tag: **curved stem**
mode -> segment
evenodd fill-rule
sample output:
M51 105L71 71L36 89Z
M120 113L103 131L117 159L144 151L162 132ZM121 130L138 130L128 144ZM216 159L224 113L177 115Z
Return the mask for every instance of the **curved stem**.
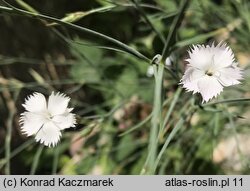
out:
M39 147L34 157L34 158L31 168L30 175L34 175L36 172L39 162L39 160L41 156L44 146L43 145L39 146Z
M166 40L164 46L162 53L162 58L164 61L167 57L169 53L170 43L172 39L176 33L177 29L180 24L182 20L183 14L184 16L184 11L185 11L190 1L188 0L183 0L183 1L180 7L179 12L174 19L174 21L173 21L171 26Z
M250 100L250 98L241 98L237 99L227 99L214 102L210 103L202 104L201 106L203 107L210 106L223 103L227 103L242 102L249 102Z
M12 7L10 8L11 7L0 6L0 11L27 16L28 16L49 21L53 21L54 22L68 27L74 29L87 33L100 38L108 41L111 42L121 48L125 50L126 52L131 54L149 63L151 60L136 50L125 44L113 38L98 32L90 29L61 20L56 18L41 14L37 13L34 13L27 11L14 7L9 4L8 5ZM7 4L4 0L3 2L4 2Z
M149 141L148 150L148 155L145 163L141 172L141 174L152 174L154 169L154 165L156 158L157 154L158 140L159 127L161 122L162 99L162 86L164 70L164 66L161 62L159 65L154 64L155 83L154 98L154 102L152 114L151 125Z
M144 11L141 7L139 3L138 4L137 0L131 0L134 4L136 7L138 11L144 19L145 21L151 28L161 40L163 43L164 43L166 39L165 38L157 29L149 19L145 12Z

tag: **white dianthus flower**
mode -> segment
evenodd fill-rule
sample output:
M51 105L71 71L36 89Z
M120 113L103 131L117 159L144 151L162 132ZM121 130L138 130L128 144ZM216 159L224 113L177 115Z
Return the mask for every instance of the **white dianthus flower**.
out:
M35 135L35 140L47 146L55 146L60 139L61 135L61 130L69 128L74 127L76 123L75 114L71 113L74 108L68 108L68 104L70 100L70 98L61 93L54 94L54 92L50 95L48 100L48 104L43 94L35 92L34 94L27 97L23 106L27 111L21 114L20 121L21 131L28 136Z
M200 93L203 99L203 102L207 102L214 97L218 95L223 91L223 87L239 84L241 79L243 78L241 69L236 65L238 64L235 60L234 55L230 47L225 44L220 43L216 47L213 43L211 46L207 45L194 45L188 53L190 58L186 60L188 64L183 77L182 76L181 83L187 91L193 91L193 93Z

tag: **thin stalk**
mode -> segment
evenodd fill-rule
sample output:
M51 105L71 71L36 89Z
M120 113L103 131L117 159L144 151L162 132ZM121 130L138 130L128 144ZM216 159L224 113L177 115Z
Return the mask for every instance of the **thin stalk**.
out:
M118 135L119 136L123 136L136 130L141 127L149 121L152 117L153 113L151 112L145 119L132 127L126 131ZM169 98L167 99L163 102L163 107L166 106L171 99Z
M19 63L25 64L40 65L44 64L44 61L37 59L28 58L16 57L10 57L1 55L0 58L0 66L7 65L21 64ZM58 61L53 61L53 64L56 65L64 66L65 65L72 65L76 62L73 60L68 60L67 62L65 61L62 62Z
M10 163L11 149L11 143L13 124L13 120L16 113L15 101L19 93L19 91L17 91L14 93L14 97L12 99L12 96L9 90L6 90L2 93L6 103L7 107L9 111L9 114L7 120L6 126L6 130L5 147L5 159L6 163L5 168L5 173L6 175L10 175L11 171ZM1 73L0 76L2 76Z
M126 135L136 130L141 127L149 121L152 117L152 114L154 113L150 113L145 119L132 127L126 131L120 134L119 137Z
M167 11L161 8L151 4L144 3L140 3L140 5L141 7L150 9L154 10L167 14ZM104 0L110 3L111 4L122 7L133 7L135 6L131 3L124 3L114 2L106 0Z
M165 38L157 29L149 19L144 11L141 7L139 3L138 4L137 0L131 0L134 4L141 15L145 21L156 34L161 40L164 44L165 40Z
M39 146L39 147L34 157L34 158L31 168L30 175L34 175L36 172L39 162L40 157L42 153L44 146Z
M191 0L183 0L179 10L179 12L174 19L174 20L171 25L169 32L166 39L162 53L162 60L165 60L167 57L169 53L170 43L172 39L176 33L177 29L181 22L184 14L184 12L186 9L190 1Z
M157 153L159 127L161 119L162 101L162 85L164 70L164 65L161 63L157 65L156 64L152 66L154 67L155 81L154 99L153 112L152 110L153 115L151 121L151 125L148 150L148 155L145 163L143 168L141 172L141 174L151 174L153 173L154 163L156 159Z
M5 157L6 161L5 170L5 175L10 175L10 167L11 145L12 128L12 123L14 115L14 114L11 110L10 112L7 123L7 129L5 143Z
M180 88L178 88L174 95L174 97L171 103L167 113L163 121L163 125L162 123L161 128L159 132L159 137L160 137L163 131L164 127L166 127L166 125L168 122L170 117L177 102L181 93L182 89Z
M175 134L179 131L182 126L184 122L184 118L182 117L181 117L175 126L166 140L161 150L158 155L156 160L154 164L154 171L153 169L154 173L160 161L163 154L167 148L170 142L173 138Z
M57 148L54 148L54 156L53 160L52 173L53 175L56 174L58 165L59 157L60 152L59 151L59 147L55 147Z
M242 166L247 165L245 162L243 153L242 152L240 147L240 143L238 138L237 135L238 135L237 128L235 124L235 121L234 121L232 116L227 105L223 105L223 107L226 112L225 112L227 117L229 121L230 126L233 131L233 134L236 144L237 151L240 158L240 162Z
M230 99L222 100L210 103L203 104L200 106L204 107L223 103L227 103L242 102L249 102L250 100L250 98L240 98L238 99Z
M22 0L15 0L18 4L26 10L30 12L37 13L38 13L35 9L28 4Z
M3 12L7 12L13 14L18 14L20 15L33 17L35 18L54 22L70 28L78 30L105 40L110 42L125 50L126 52L131 54L147 62L150 62L150 59L145 56L136 50L125 44L113 38L93 30L83 27L64 21L59 19L42 14L36 13L31 12L20 9L13 6L4 1L2 2L4 2L10 6L12 7L10 8L11 7L0 6L0 10Z
M157 167L163 155L169 144L179 130L180 130L184 123L186 119L187 115L188 114L195 108L190 108L190 110L186 112L186 114L185 115L180 117L180 118L171 132L167 138L165 142L156 159L154 164L153 173L155 173Z
M31 145L31 144L35 141L31 139L25 142L10 153L10 158L5 158L5 159L1 161L0 166L0 170L8 161L8 160L12 159L14 157L26 148Z

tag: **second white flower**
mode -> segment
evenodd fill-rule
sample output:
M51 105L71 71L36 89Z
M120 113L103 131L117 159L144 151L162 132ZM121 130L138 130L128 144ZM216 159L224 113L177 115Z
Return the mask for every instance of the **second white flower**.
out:
M21 126L21 131L28 136L35 135L35 140L47 146L55 146L60 139L61 135L61 130L75 126L76 122L75 115L70 112L74 109L72 108L68 108L68 104L70 100L70 98L64 95L59 93L55 94L53 91L48 100L48 105L45 98L43 94L39 93L35 93L27 98L23 106L27 111L21 114L20 122Z
M207 102L214 97L218 95L223 91L223 87L239 84L241 79L243 78L241 69L237 66L237 62L235 60L234 55L230 47L226 46L226 44L218 44L216 47L213 43L211 46L207 45L194 45L192 49L188 52L190 58L186 60L188 64L183 77L182 76L181 83L187 91L193 91L193 93L200 93L203 99L203 102Z

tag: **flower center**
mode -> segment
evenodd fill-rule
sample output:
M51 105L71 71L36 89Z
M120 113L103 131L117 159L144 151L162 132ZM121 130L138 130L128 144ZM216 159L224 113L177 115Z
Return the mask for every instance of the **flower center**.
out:
M206 72L205 74L209 76L212 76L214 74L211 72Z
M48 112L45 113L45 118L48 120L52 120L53 116Z
M209 76L213 76L214 75L214 71L213 71L210 69L209 69L204 73Z

